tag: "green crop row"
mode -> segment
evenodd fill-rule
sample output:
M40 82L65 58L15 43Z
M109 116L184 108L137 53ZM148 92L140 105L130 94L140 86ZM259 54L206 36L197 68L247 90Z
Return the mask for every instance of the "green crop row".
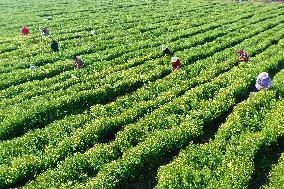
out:
M20 86L20 88L16 91L15 92L19 91L23 91L25 89L29 91L30 93L31 88L33 88L35 84L38 87L42 88L42 85L39 85L40 82L38 81L36 82L29 82L27 87L26 85ZM140 64L144 62L145 60L145 58L137 58L133 60L135 61L130 61L132 63L129 65L129 60L125 65L125 66L121 66L117 68L119 69L118 70L125 68L126 68L126 66L134 65L137 65L137 61ZM110 73L109 69L107 68L108 66L110 67L114 65L110 64L108 63L110 62L103 62L100 64L106 64L106 66L101 65L102 67L106 67L106 70L103 70L103 73L99 75L103 75L106 73ZM2 92L2 97L4 97L12 93L13 94L11 90L15 90L14 87L12 89L6 90ZM130 57L124 56L116 59L116 62L119 63ZM84 71L80 76L81 77L89 73ZM152 57L153 57L153 55L149 54L151 55L146 56L146 60ZM42 82L45 87L48 81L43 81L45 82ZM156 55L154 56L159 56L161 54L159 53L155 53ZM61 80L64 79L64 75L60 77ZM140 50L140 52L144 53L143 50ZM133 55L137 55L139 54L133 53ZM70 75L72 74L67 73L63 75L69 74ZM53 84L52 80L51 81L52 83L50 84ZM113 69L116 70L117 70L117 69ZM75 74L74 71L73 73ZM59 88L58 86L57 88ZM72 78L71 79L72 81Z
M235 60L234 56L232 62L233 64L231 65L234 65ZM219 59L224 55L222 54L220 54L219 57ZM184 83L184 86L186 86L190 83ZM144 95L144 96L146 95L142 93L140 94L139 95L139 96ZM270 44L269 40L266 44L268 45ZM215 61L217 57L218 56L214 56ZM174 80L177 81L177 79L175 76ZM124 102L123 102L119 105L122 106ZM102 110L100 109L95 111L97 111L97 112ZM130 103L132 102L127 102L128 106L129 104ZM202 62L199 62L198 66L200 66L200 63ZM183 79L181 78L177 78L181 80ZM169 88L170 88L170 84L169 86L166 87ZM234 52L230 53L233 55ZM269 31L272 33L273 33L273 31ZM149 93L146 97L150 95ZM206 62L207 64L210 62ZM206 63L204 66L205 68ZM277 28L274 29L277 30ZM190 86L186 87L189 88L189 87ZM197 68L199 67L194 67ZM267 33L266 35L268 35ZM280 37L279 35L278 37ZM256 39L255 41L257 41ZM218 68L220 68L219 66ZM175 83L174 85L176 85ZM130 99L129 101L131 101ZM137 102L137 99L136 100Z
M111 155L112 151L109 151L109 147L105 147L106 151L99 151L95 150L102 147L98 145L94 148L93 148L85 154L81 155L77 155L74 157L66 160L65 164L61 165L57 171L53 171L51 170L44 174L41 179L35 181L34 184L39 184L36 182L39 182L41 186L46 187L53 186L52 183L57 187L61 184L66 183L66 179L68 182L70 178L80 180L84 177L86 172L91 172L93 174L100 169L102 165L101 163L106 161L107 156L114 157ZM127 149L136 144L143 141L147 137L147 133L152 131L152 130L160 128L161 129L168 125L172 127L179 124L181 117L175 114L180 113L177 109L172 115L168 110L162 109L148 116L136 124L132 126L131 125L126 129L117 135L117 144L122 152L127 151ZM76 169L75 165L80 167L84 165L87 171L84 173L84 169ZM117 147L114 145L112 145L115 152L117 152ZM199 97L199 101L203 97L200 97L196 94L197 98ZM78 159L78 163L74 164L75 160ZM173 105L167 105L170 107L176 107ZM101 157L96 160L96 156ZM101 154L110 154L104 156ZM193 108L197 106L192 105ZM89 161L90 158L93 161ZM110 162L113 159L109 159ZM201 92L197 94L202 94ZM207 96L203 98L208 98ZM149 130L151 127L151 131Z
M59 84L52 84L54 85L44 89L43 90L42 85L36 85L39 83L30 83L29 87L34 88L23 95L16 96L19 98L14 98L10 100L2 100L1 104L1 108L3 108L9 104L13 104L21 102L24 98L26 100L34 96L36 96L44 94L44 93L54 91L50 89L54 89L56 90L61 89L61 90L66 88L73 84L73 85L77 82L87 82L91 80L100 79L96 76L95 78L86 77L89 79L85 80L81 79L81 75L79 79L74 79L74 77L68 80L63 82L61 79ZM208 39L208 34L206 31L206 33L196 36L195 37L190 43L186 43L186 42L187 41L183 40L184 43L185 44L178 48L184 48L204 43L203 39L204 40ZM212 36L216 35L216 36L229 31L225 30L224 32L218 28L217 32L212 34L215 30L210 31L211 39L209 40L213 40L215 38ZM27 91L27 85L21 85L17 88L22 92L25 88ZM148 55L148 56L152 57L159 56L160 52L158 50L156 53ZM4 93L5 91L5 95L9 95L8 91L6 90L1 93ZM108 63L108 66L113 66L112 63ZM46 87L47 83L46 82L42 82ZM110 72L109 71L106 67L106 72ZM230 30L234 29L236 28L230 28ZM140 63L144 61L139 60ZM234 24L238 26L238 23ZM172 45L174 47L175 47L173 43ZM229 26L225 26L226 28ZM182 42L181 40L178 41ZM145 49L141 50L142 51ZM101 76L101 71L100 74Z
M230 49L232 50L226 49L227 54L228 55L224 56L224 52L215 54L214 56L209 58L202 61L198 61L197 64L191 64L188 68L184 67L182 72L178 72L174 75L169 75L166 80L162 80L148 85L140 89L132 95L125 98L118 98L115 102L110 104L106 106L100 105L95 106L91 111L94 112L91 114L97 117L102 117L116 116L129 108L135 106L135 103L151 100L153 104L161 105L161 103L164 103L170 100L170 95L173 91L175 95L181 94L192 86L196 85L196 80L200 84L204 82L208 81L213 78L219 73L225 71L235 64L235 48L233 47ZM266 49L266 45L271 45L272 39L269 39L269 37L273 32L280 30L276 27L251 39L243 42L243 46L255 46L249 51L252 55L260 51L261 49ZM14 144L10 142L2 143L1 148L2 150L1 157L9 161L4 153L8 153L9 155L12 151L14 156L17 151L22 144L29 143L26 139L20 143L16 142ZM231 56L230 61L228 60L223 65L223 69L220 65L219 61L225 61L224 57L228 57ZM266 42L259 44L258 42L260 38L268 38ZM207 71L202 73L201 71L209 64L212 66ZM165 93L160 97L167 96L166 100L160 100L159 93ZM31 153L32 150L28 150L25 148L19 152L22 153L25 151ZM274 36L274 40L281 38L281 35L277 36ZM201 73L201 74L198 78L194 79L195 75ZM172 86L176 86L177 90L171 90ZM13 147L13 151L9 150L12 145ZM217 63L212 64L213 59ZM259 49L257 48L257 44L261 48ZM191 81L185 81L189 79L190 77ZM31 148L34 147L27 145ZM130 110L133 112L135 110ZM278 26L281 28L281 25ZM41 133L39 136L43 134ZM35 147L38 145L34 145Z
M283 130L280 125L284 118L278 119L283 111L283 99L275 105L278 98L278 94L283 94L284 89L282 84L284 76L282 71L273 78L273 87L271 91L267 90L261 91L252 96L246 101L238 105L227 119L225 123L221 125L215 137L215 139L207 144L202 144L190 145L187 149L180 153L178 157L170 164L160 169L158 175L158 184L156 188L247 188L254 169L254 155L262 148L268 147L280 137L284 136ZM276 188L281 188L281 181L275 183ZM274 107L271 112L271 107Z
M269 176L269 183L266 185L261 188L268 189L276 189L283 188L284 186L284 181L283 177L284 173L284 154L282 153L280 158L277 164L273 166L272 170Z
M39 73L37 75L31 75L30 70L27 70L23 72L23 70L19 70L18 72L22 74L18 74L17 72L13 72L8 74L2 74L2 80L3 80L2 84L5 86L9 86L12 84L22 83L23 82L31 80L34 76L34 79L43 78L47 77L46 76ZM88 64L93 62L94 61L101 61L105 59L111 59L117 57L117 56L127 52L130 52L134 49L130 48L129 49L129 44L128 46L123 45L125 46L118 46L117 48L108 50L103 52L104 53L98 53L94 58L94 53L91 58L87 59L86 63ZM90 50L86 50L72 49L68 50L71 52L67 53L66 52L67 56L70 56L70 53L77 52L79 51L79 54L88 52L86 53L96 52L96 48L94 48L94 45L87 45L89 49ZM45 54L43 59L48 59L46 60L39 60L37 61L41 63L39 64L46 64L49 59L52 61L57 60L58 60L58 57L56 58L51 58ZM53 69L57 69L62 71L64 70L69 70L73 67L71 66L70 65L69 69L66 68L62 70L57 66L56 68L54 65ZM134 43L130 46L136 48L137 45L138 44ZM45 69L48 65L41 68L40 67L38 73L41 69ZM98 66L98 68L102 67L102 63ZM102 62L108 66L107 62ZM12 81L12 83L11 82L11 78L15 78ZM99 42L98 45L102 44L103 43ZM16 80L15 77L20 77ZM29 65L30 62L25 63ZM141 53L139 53L134 54L137 55ZM50 56L54 57L54 54ZM157 43L154 44L157 46ZM162 37L159 39L162 39L163 35ZM147 41L145 42L149 42L151 41ZM138 47L140 48L140 44ZM148 43L143 43L146 44ZM78 47L81 48L83 47Z
M7 74L2 75L2 79L1 77L3 87L7 87L13 84L16 84L35 79L41 79L46 78L46 75L42 74L40 71L41 69L45 69L45 67L51 67L48 65L38 69L39 70L37 74L31 74L29 69L24 72L22 70L18 70L21 74L14 73L14 72ZM89 59L88 57L86 63L88 64L94 61L102 60L106 59L110 59L114 58L118 56L118 53L121 54L128 52L130 52L134 49L128 47L130 45L123 47L120 46L112 50L108 50L102 53L96 53L95 59L93 54ZM63 65L60 67L57 64L57 67L53 66L52 74L53 73L58 74L58 72L60 73L65 70L70 70L73 66L67 67L61 67L67 63L66 62L61 64ZM144 41L142 45L134 43L130 46L135 48L139 47L140 48L144 48L146 43L147 44L153 44L153 45L157 47L157 46L161 45L161 42L157 43L152 43L149 41ZM191 33L195 33L208 30L210 28L216 27L216 24L212 25L208 28L209 27L202 28L196 31L194 29L193 32L189 30ZM105 65L109 65L109 62L102 62L96 66L96 69L104 69ZM87 50L83 50L89 53L94 52L95 48L94 49L92 44L91 49ZM179 35L175 35L178 36L184 35L185 31L183 31L183 33ZM69 52L68 54L69 54L75 51L74 49ZM219 26L220 26L225 23L220 23ZM164 37L163 36L159 39L163 39ZM138 53L134 55L141 54L139 53ZM152 45L151 46L147 45L147 46L152 47ZM242 19L244 18L243 16ZM17 79L14 78L16 77Z
M124 43L129 40L123 40L123 38L132 37L130 38L137 37L137 34L141 35L138 28L143 26L136 24L131 28L125 31L125 29L121 31L122 30L118 30L122 23L117 23L118 25L117 27L115 26L108 28L104 28L103 32L97 31L96 35L90 38L89 39L90 34L86 34L81 37L83 37L80 41L80 43L84 43L88 42L89 45L91 39L93 44L96 42L97 44L102 45L102 44L106 47L113 46L117 46L118 43L112 43L113 38L118 39L120 43ZM7 61L6 66L11 65L8 70L10 70L16 66L14 65L24 66L23 68L27 67L28 63L35 63L36 65L40 65L44 62L48 61L54 61L54 58L39 56L43 58L35 58L37 59L32 58L32 60L27 56L25 51L22 52L24 53L19 52L15 52L16 57L10 53L8 57L10 57ZM29 48L29 55L35 55L44 52L41 46L46 46L45 52L49 52L49 45L42 43L44 44L35 45L31 46L34 48ZM63 42L61 50L69 49L70 45L73 46L77 46L78 40L74 39L74 33L72 33L72 36L70 35L69 39L73 39L75 40L68 40ZM28 45L35 44L41 41L47 41L41 38L33 38L27 41ZM170 15L159 18L166 22L168 18L171 19ZM147 34L146 29L142 36L148 38L152 36ZM64 40L66 40L66 37L60 37L64 34L60 34L59 38L57 37L59 41ZM202 21L199 19L197 19L198 26L205 22L206 19ZM176 27L174 23L176 22L179 23L179 21L173 21L169 23L172 27ZM155 28L159 28L158 26L160 25L164 27L158 20L154 20L159 24L156 26L154 25ZM26 60L20 60L21 56L19 56L20 53L24 56ZM186 16L190 16L190 14L185 13L181 16L186 18ZM127 26L124 22L122 26ZM100 43L104 40L106 43ZM73 48L74 52L78 51ZM57 57L57 59L62 59L63 58ZM95 27L103 27L99 25ZM85 28L87 31L91 29ZM15 57L12 61L11 57ZM24 61L27 64L23 64ZM6 69L1 69L2 71ZM35 60L36 62L31 61ZM39 52L37 53L35 54L35 52ZM194 20L191 21L194 22ZM84 47L87 48L87 46ZM66 55L69 56L71 55Z
M283 60L283 54L279 53L279 49L283 48L283 40L281 43L263 54L263 55L253 59L256 65L251 65L244 68L237 68L230 72L215 80L210 84L205 85L203 89L204 91L209 89L208 93L199 93L210 99L208 101L204 100L199 101L191 100L192 96L188 97L186 101L180 101L184 104L188 104L188 100L192 103L188 106L196 107L196 110L186 112L184 109L184 114L187 114L186 118L180 125L173 128L155 132L135 147L130 149L124 153L121 159L112 162L103 167L99 172L96 178L85 184L85 188L114 188L119 186L128 179L134 179L138 174L143 172L143 167L159 165L165 155L185 145L191 140L202 135L202 131L203 125L209 124L228 111L232 106L236 104L237 99L246 96L247 90L255 80L257 73L262 70L273 69L276 71ZM207 95L212 87L221 89L216 97L213 93L211 98ZM265 58L269 60L274 60L272 63L268 64L261 62ZM172 111L181 111L181 106L174 106ZM225 85L230 85L225 88L224 89ZM123 144L127 141L123 140ZM219 86L216 86L217 82ZM134 136L136 133L132 133Z
M283 150L280 152L282 152L282 153L279 159L278 158L278 163L274 165L273 166L268 176L268 183L261 187L262 188L270 188L275 189L282 188L284 187L283 172L284 171L283 166ZM284 95L283 84L284 74L284 70L282 70L274 77L273 82L273 90L276 91L277 95L281 96L282 98ZM277 138L283 138L283 135ZM282 146L278 146L281 148L279 149L283 149L283 148ZM275 119L273 116L272 119ZM283 142L280 144L278 145L281 145ZM278 112L281 113L282 111ZM267 144L266 147L267 145L269 149L269 147Z
M195 85L196 80L202 83L201 79L192 80L194 76L201 72L206 65L211 64L210 69L206 69L206 73L201 74L201 78L203 78L203 83L209 80L225 69L226 70L231 66L235 64L235 58L234 53L235 48L230 49L230 55L228 54L225 56L227 57L231 56L230 65L228 59L225 64L223 62L223 69L221 69L221 65L217 66L219 62L212 64L211 61L214 60L225 61L224 57L224 53L218 53L208 60L198 61L196 65L191 65L187 68L183 70L187 73L182 73L178 72L177 75L169 75L166 80L162 80L158 82L153 83L144 87L132 95L125 98L118 99L113 103L106 106L100 105L95 106L92 110L92 114L96 117L101 116L107 117L112 116L117 116L117 114L122 112L133 106L140 101L151 100L155 101L160 104L159 96L158 95L164 91L169 100L171 99L168 91L173 86L178 89L176 93L177 94L181 93L186 90ZM254 40L250 39L248 42L244 42L243 46L254 46L253 50L250 54L257 53L258 49L253 45L256 45L261 37L262 38L267 37L276 30L279 30L277 26L275 29L269 30L261 35L260 36L256 36ZM262 44L258 44L261 49L265 48L264 44L269 45L271 44L271 40L269 39ZM183 82L189 78L191 79L189 82ZM282 36L280 35L273 38L276 39ZM182 85L180 87L180 81L183 81ZM10 142L6 147L11 146ZM4 145L0 147L4 150ZM1 157L5 157L2 153ZM207 75L207 78L202 76ZM139 97L141 100L138 101ZM214 66L216 65L218 69ZM18 144L15 145L19 146ZM278 26L281 27L281 25Z
M71 86L74 88L70 89L72 88L67 89L69 90L61 91L56 92L58 93L50 94L41 97L35 98L29 101L26 101L13 107L13 109L6 108L2 117L6 115L7 111L11 112L10 115L17 114L17 116L11 116L11 119L14 121L9 121L10 117L6 118L2 125L4 126L0 129L2 130L1 134L4 138L3 139L8 136L12 137L11 136L10 133L14 131L14 135L17 135L16 131L16 129L18 133L22 133L21 132L26 130L29 129L29 126L25 127L26 126L22 127L28 122L26 119L31 120L30 122L29 121L28 125L40 125L46 123L50 118L44 118L47 117L51 117L51 119L53 119L62 115L63 112L63 115L67 113L66 112L64 109L69 106L68 104L65 100L69 101L72 102L70 99L73 98L71 96L68 96L68 98L63 100L65 101L65 103L63 104L61 104L57 102L59 100L56 100L56 106L54 107L63 106L63 108L61 112L58 112L59 115L52 117L54 116L49 115L40 113L41 112L45 112L45 109L41 106L43 105L42 102L44 102L46 103L48 108L52 108L51 104L54 104L50 102L53 100L51 99L61 98L67 98L65 97L69 94L71 95L73 94L73 91L79 91L79 95L81 93L83 98L84 94L85 96L84 92L87 90L91 90L92 92L92 88L97 87L95 86L99 87L101 82L103 85L103 86L94 90L98 90L97 91L104 87L104 86L108 88L110 87L113 88L113 86L109 86L109 84L112 84L119 80L122 82L129 83L130 79L126 79L126 78L133 77L135 73L136 75L138 72L139 76L141 73L145 73L147 69L153 69L153 66L157 66L155 67L156 69L159 64L162 64L164 67L166 63L162 60L157 60L155 64L157 65L152 65L154 64L150 62L147 64L144 63L142 66L133 68L134 73L131 73L130 70L124 71L121 73L113 74L108 77L104 80L99 80L99 82L93 83L91 79L89 83L79 84L76 86ZM33 108L38 109L36 108L40 108L39 112L37 111L38 113L42 118L39 120L34 118L35 114L34 116L30 115L28 117L26 113L22 119L19 118L23 115L17 113L19 109L20 113L21 112L23 111L21 109L25 108L25 104L30 107L30 101L32 101L34 105ZM207 43L206 46L207 47L211 45L215 46L215 48L211 50L213 50L213 52L210 52L209 55L212 55L214 51L215 52L220 49L225 48L231 45L227 45L230 44L234 43L234 41L228 41L228 39L231 39L231 36L227 37L228 36L224 36L224 41L227 42L223 46L221 42L219 45L216 45L216 41L214 44L214 41L210 43ZM195 54L191 54L196 57L203 55L204 57L201 58L205 58L206 54L203 46L199 46L196 51ZM278 24L273 20L273 24L272 24L267 21L268 22L266 27L261 27L260 29L262 32L265 28L269 28ZM75 95L72 96L74 96L73 99L79 104L82 104L77 106L82 107L83 104L77 101L76 99L80 98L78 97L78 93ZM170 71L169 67L167 66L163 68L166 69L162 72L157 72L166 74L165 73ZM17 124L20 125L21 125L20 130L18 127L14 120L18 120L16 121L21 123L21 124ZM116 96L115 93L113 97L113 95L104 95L108 97L109 98L114 97ZM39 102L39 106L35 105L36 103L34 102L38 101ZM30 108L31 114L34 110ZM281 23L282 21L280 18L278 22ZM105 97L101 95L100 98L104 98ZM160 75L160 74L156 76L157 77L161 76ZM103 91L100 91L100 95L101 93ZM32 119L32 118L36 120L32 120L30 119ZM10 123L12 122L13 124L11 125ZM201 50L203 51L199 51L199 49ZM233 35L233 34L234 33L230 34ZM223 37L219 38L222 39L222 38ZM46 117L42 117L43 116L45 116ZM23 126L22 123L23 123L24 123ZM254 34L257 32L253 33ZM18 106L19 108L16 107ZM19 121L22 120L24 121ZM123 79L124 77L125 79ZM127 91L126 89L125 91ZM103 102L102 100L101 102ZM76 89L77 87L77 90ZM85 91L82 91L83 90ZM15 129L12 129L13 128ZM7 132L8 131L10 132Z
M246 99L258 73L268 71L271 75L283 68L283 16L283 6L258 4L226 3L219 4L213 1L209 3L182 0L177 3L173 1L166 3L160 0L153 2L145 2L133 0L123 0L118 2L82 0L75 6L59 2L60 7L50 6L51 0L38 3L45 7L45 11L37 11L28 21L33 22L32 31L48 14L55 14L54 20L50 22L51 31L57 27L61 28L51 34L66 42L59 43L65 49L58 53L49 53L49 38L41 39L38 32L30 38L21 38L27 41L12 41L17 49L9 48L7 44L0 47L0 63L2 83L0 117L1 122L0 133L0 188L22 187L31 188L133 188L130 183L141 179L140 174L145 174L145 170L156 170L182 148L188 145L190 140L201 141L207 134L207 128L217 125L239 101ZM259 135L245 133L239 137L245 144L235 142L236 146L229 146L224 162L218 167L219 179L213 176L209 183L212 187L246 186L254 170L252 160L256 153L263 148L268 148L279 137L273 129L260 131L260 127L252 127ZM257 124L264 128L271 123L272 115L281 110L282 101L274 107L275 90L281 97L281 78L278 74L273 80L273 91L261 91L247 100L259 105L258 100L269 104L260 104L267 107L239 114L253 119L239 119L249 125ZM0 24L0 29L4 26L4 36L11 35L15 30L15 18L18 14L9 17L14 10L7 11L2 7L10 7L15 0L0 5L1 15L5 15ZM181 60L183 68L172 73L170 67L170 57L162 57L160 45L166 43ZM87 64L87 68L80 70L72 70L72 62L66 59L72 54L78 54ZM241 48L249 53L251 61L238 64L235 50ZM231 157L235 158L239 170L229 170ZM84 31L82 40L73 40L75 31ZM34 62L39 67L34 71L22 69ZM37 7L36 0L22 3ZM251 138L258 140L260 135L266 139L250 143ZM238 160L239 153L251 158ZM224 140L230 140L239 136L227 135ZM97 33L93 36L87 34L93 28ZM26 6L13 5L24 11ZM11 38L5 39L0 37L6 44ZM257 112L258 118L249 115ZM272 114L266 113L274 106ZM219 17L226 12L226 18ZM271 133L277 135L269 139ZM83 6L92 3L88 8ZM264 117L269 114L269 119Z
M140 20L141 21L144 16L141 12L141 9L136 6L126 6L125 12L120 9L117 9L113 7L107 6L104 4L99 3L99 6L97 6L97 3L93 2L91 6L90 5L81 7L76 7L76 11L72 10L68 10L68 14L73 14L72 17L66 15L62 16L65 11L60 10L60 14L55 12L52 12L53 15L55 15L53 20L44 22L40 20L40 23L51 24L49 25L53 26L53 22L56 22L55 26L58 27L62 26L62 23L64 23L64 28L66 27L72 29L76 32L76 27L80 29L90 25L90 22L79 22L71 23L78 19L81 19L81 21L85 21L85 19L88 19L93 16L98 18L92 23L96 26L100 26L103 31L103 28L107 28L107 25L112 24L118 24L130 22L136 22ZM146 8L149 6L155 6L155 9L150 11L155 11L156 15L162 11L166 12L164 11L163 6L159 6L159 3L155 2L150 3L152 4L141 4L142 7ZM192 6L194 9L207 8L205 5L201 6L201 4L197 2L192 2ZM27 24L35 27L35 29L32 28L32 31L36 31L39 23L35 23L34 21ZM10 22L11 28L15 29L15 25L11 25L11 20ZM210 4L212 3L208 3L208 7L213 8ZM133 14L134 20L130 19ZM126 11L132 14L125 14ZM107 16L108 16L108 19L102 19ZM79 12L80 16L75 14ZM215 3L214 4L215 6L219 6ZM5 29L11 29L6 27ZM179 8L184 8L183 6Z
M117 75L112 74L109 78L107 76L106 80L99 80L100 82L95 83L91 82L77 85L64 91L59 91L56 93L50 94L30 100L24 102L13 107L13 109L6 108L3 112L3 116L7 115L7 111L10 112L11 117L6 118L2 124L1 133L4 140L8 135L10 138L13 131L15 136L16 135L28 129L33 125L41 125L51 121L48 120L65 115L67 113L64 109L70 106L70 103L66 103L66 101L72 102L77 101L78 106L76 109L83 106L83 103L77 100L78 98L83 100L86 90L93 91L95 86L100 86L100 83L105 84L101 87L94 90L96 91L101 91L98 93L102 94L102 90L111 90L107 88L112 88L116 90L113 86L108 86L119 80L120 83L125 83L129 84L132 79L125 79L131 77L138 73L141 78L141 73L145 73L145 71L149 69L153 69L153 66L158 69L159 64L163 66L165 70L163 72L159 71L158 73L162 73L164 74L169 73L170 69L163 60L158 60L154 65L150 62L139 67L136 67L133 69L134 73L132 73L128 70L121 73L117 73ZM199 46L195 49L191 48L191 50L196 53L191 53L188 62L195 57L203 55L204 57L209 56L220 50L224 49L241 40L241 39L232 40L231 35L236 34L233 32L227 36L222 37L218 38L220 42L215 42L215 41L208 43L204 46ZM56 115L50 115L43 113L47 110L42 106L44 101L49 109L57 107L63 107L62 111L58 111ZM262 31L266 28L270 28L273 26L277 25L277 22L273 21L268 22L266 26L264 25L258 30ZM31 115L24 114L24 117L17 111L24 112L21 110L26 108L27 105L30 109ZM101 95L100 97L102 101L97 102L105 102L105 96L109 99L118 95L114 94L112 95ZM56 100L56 106L52 106L54 100L59 98L63 98L64 100L60 99ZM252 32L252 36L260 32L257 30ZM31 109L30 105L30 101L32 101L34 105ZM282 23L281 16L278 22ZM80 92L74 95L73 91ZM58 103L59 100L63 100L63 103ZM221 38L225 42L221 44ZM206 49L209 49L209 53L206 53ZM91 102L84 102L87 103L91 106ZM160 74L159 74L154 77L160 77ZM215 48L210 49L211 45ZM36 117L40 117L41 119L36 119ZM15 114L18 116L11 116ZM68 94L72 95L67 97ZM17 120L18 124L14 121ZM218 45L215 43L219 43ZM73 94L73 101L72 99Z
M211 186L216 186L216 188L243 188L248 186L252 174L254 170L254 162L253 160L257 152L264 148L269 148L280 137L284 137L283 128L283 100L281 100L275 109L273 109L271 113L264 118L263 122L260 126L261 128L259 132L246 133L240 137L240 138L237 142L233 143L234 147L230 146L225 150L227 150L224 156L226 157L218 169L220 173L215 181L213 178ZM229 163L233 163L231 167L228 167ZM239 175L237 179L235 175ZM255 174L261 174L260 172ZM219 181L222 180L222 182Z
M208 144L191 144L186 150L182 151L174 161L166 166L159 169L158 176L158 184L156 188L209 188L211 187L216 188L212 183L214 179L220 182L219 177L221 170L217 167L223 163L224 153L227 150L225 145L235 147L231 141L232 140L239 141L239 136L247 132L251 132L258 129L258 124L262 122L263 119L275 103L275 93L270 91L262 91L254 96L250 97L245 101L237 105L234 109L232 113L227 119L225 123L221 125L216 135L216 139ZM227 166L231 168L237 168L233 161L228 163Z

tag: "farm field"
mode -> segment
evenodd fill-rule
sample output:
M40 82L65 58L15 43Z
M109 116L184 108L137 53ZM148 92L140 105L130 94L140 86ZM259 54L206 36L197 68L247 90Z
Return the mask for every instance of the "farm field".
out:
M237 2L232 1L180 0L165 1L161 0L123 0L119 1L103 0L91 1L57 0L0 0L0 170L0 189L17 188L30 189L62 188L87 189L91 188L106 189L156 189L213 188L220 189L267 188L280 189L284 187L284 3ZM262 72L267 72L272 80L272 87L253 93L257 76ZM249 62L238 62L237 49L244 49L249 55ZM84 61L85 67L80 69L74 69L72 56L77 56ZM171 61L172 56L179 57L182 67L173 72ZM49 46L53 38L59 42L59 52L53 52ZM50 32L49 36L41 36L38 28L43 26L47 26ZM167 45L171 52L171 56L164 56L161 45ZM29 29L29 34L25 36L20 34L20 30L25 24ZM75 37L76 32L81 34L80 38Z

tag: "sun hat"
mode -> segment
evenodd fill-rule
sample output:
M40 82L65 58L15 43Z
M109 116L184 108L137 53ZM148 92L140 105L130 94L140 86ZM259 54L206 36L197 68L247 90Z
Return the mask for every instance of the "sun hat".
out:
M261 73L260 73L258 77L263 80L269 77L268 73L267 72L263 72Z
M171 62L175 62L179 59L177 57L172 57Z
M162 45L162 50L166 50L164 49L169 48L165 45Z

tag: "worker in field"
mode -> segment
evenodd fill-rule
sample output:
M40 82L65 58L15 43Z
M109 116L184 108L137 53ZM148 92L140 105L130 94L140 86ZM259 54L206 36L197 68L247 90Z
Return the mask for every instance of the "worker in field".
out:
M78 31L75 35L75 39L80 39L81 37L80 33Z
M271 79L268 74L269 73L263 72L259 74L256 80L256 82L255 86L258 91L262 89L268 89L270 88L272 84Z
M35 64L30 64L30 69L33 70L36 68Z
M29 34L29 30L27 26L23 26L21 29L21 34L24 35L28 35Z
M240 48L239 50L238 48L237 53L239 56L239 57L238 61L241 62L248 61L248 54L242 50Z
M76 69L83 68L85 66L82 60L80 59L76 56L73 57L74 61L74 68Z
M169 56L170 55L170 51L168 47L164 45L162 46L162 50L164 54L164 56Z
M47 27L42 27L40 28L41 32L41 35L44 36L48 36L49 35L49 31Z
M50 43L51 48L54 52L58 52L59 50L58 46L58 42L56 40L52 40L51 45Z
M172 70L174 71L180 68L181 64L179 58L175 57L172 57L171 61L172 65Z

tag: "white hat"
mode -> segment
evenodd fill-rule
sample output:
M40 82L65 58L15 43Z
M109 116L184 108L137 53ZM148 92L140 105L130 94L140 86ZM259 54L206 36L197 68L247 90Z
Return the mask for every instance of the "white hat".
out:
M33 69L31 70L35 69L35 65L34 64L30 64L30 69Z
M162 50L166 50L164 49L169 48L165 45L162 45Z
M171 62L175 62L179 59L177 57L172 57Z
M258 78L263 79L261 80L268 78L269 76L267 72L263 72L259 74Z

